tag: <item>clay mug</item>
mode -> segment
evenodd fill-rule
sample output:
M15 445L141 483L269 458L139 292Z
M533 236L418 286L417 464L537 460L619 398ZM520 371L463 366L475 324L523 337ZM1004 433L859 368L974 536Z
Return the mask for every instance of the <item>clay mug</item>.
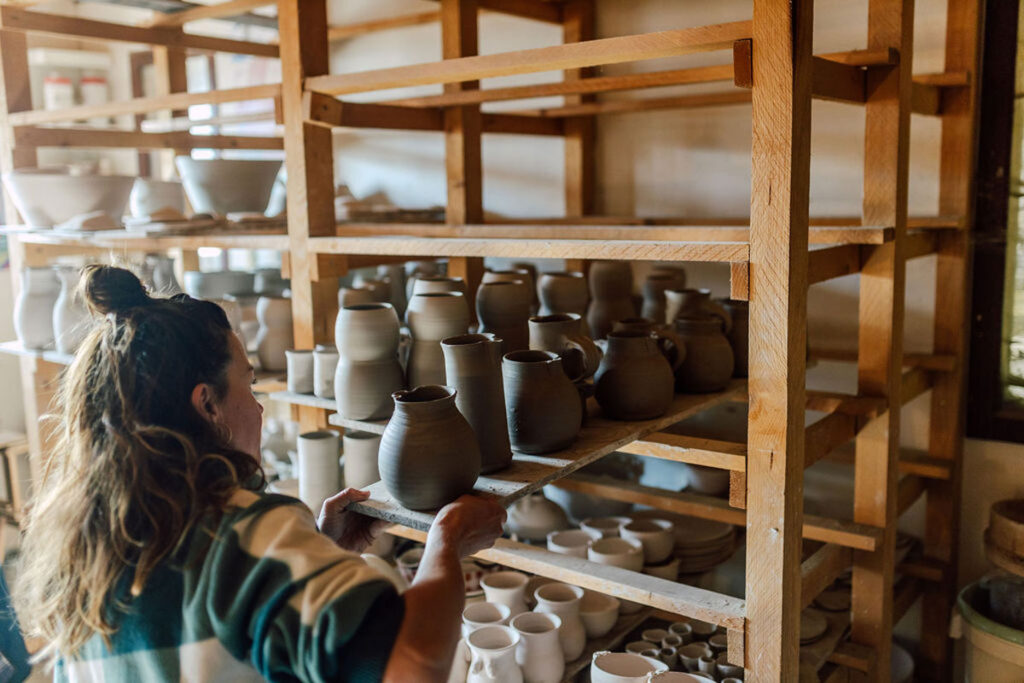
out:
M559 636L562 620L557 614L534 612L521 614L512 618L509 625L521 636L515 658L521 670L525 683L560 683L565 669L564 656Z
M529 578L524 573L509 570L505 571L492 572L482 577L480 583L488 602L502 605L508 608L512 617L527 611L526 594Z
M645 317L635 317L616 321L613 326L613 332L626 331L637 331L646 332L654 338L660 351L675 372L684 359L686 351L685 345L678 334L663 323L658 323L653 319Z
M537 601L536 612L556 614L561 620L559 635L565 661L573 661L582 654L586 641L585 629L579 614L580 602L584 594L583 588L557 582L542 586L536 590L535 597Z
M570 529L550 532L547 537L547 549L552 552L586 559L588 546L595 540L595 536L583 529Z
M732 326L731 317L725 308L717 301L711 299L711 291L707 289L679 289L665 291L667 303L665 322L671 327L678 318L715 318L719 320L723 332L728 333Z
M556 354L547 351L529 350L509 353L504 356L502 364L507 420L511 445L514 451L530 454L543 454L567 448L575 439L581 427L582 411L578 392L563 370L561 360Z
M522 281L508 281L484 282L477 288L476 299L476 314L480 324L478 332L491 333L502 340L505 353L529 348L529 339L528 322L531 303L528 291L521 286Z
M671 405L674 395L674 380L673 369L658 348L653 337L649 333L638 331L610 332L607 339L607 351L595 376L595 397L604 414L612 419L629 420L646 420L662 416Z
M641 316L659 321L665 321L667 305L665 291L672 289L685 289L685 273L680 277L675 272L656 270L647 276L642 287L643 302L641 308Z
M668 520L648 518L635 519L620 528L621 539L639 541L643 547L644 563L650 565L662 562L670 556L673 550L675 541L674 530L674 524Z
M543 316L534 316L529 319L529 345L531 349L554 352L562 357L564 369L570 379L575 382L591 377L597 370L601 361L601 352L593 340L583 334L581 328L581 316L573 313L560 313Z
M580 606L580 615L588 638L596 638L604 636L614 627L619 615L620 603L617 598L590 590L585 590Z
M717 318L709 317L700 318L681 318L676 320L675 326L686 347L686 355L682 363L675 372L676 382L676 391L683 393L705 393L723 390L728 384L733 374L734 360L732 348L722 331L721 323Z
M733 351L734 357L734 377L747 377L748 373L749 345L749 306L747 301L728 299L723 299L719 302L731 316L732 326L727 334L727 338Z
M465 638L471 652L471 661L466 683L523 683L523 678L515 659L515 655L520 639L519 634L509 627L502 625L491 625L475 630Z

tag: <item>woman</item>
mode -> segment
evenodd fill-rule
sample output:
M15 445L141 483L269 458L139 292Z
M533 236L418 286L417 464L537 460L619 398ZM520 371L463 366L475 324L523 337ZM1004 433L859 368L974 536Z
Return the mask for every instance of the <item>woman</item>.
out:
M430 530L415 582L402 596L358 557L379 527L369 519L343 510L348 501L365 499L365 493L348 489L325 503L318 529L307 509L296 499L259 493L265 483L259 461L262 408L252 395L253 367L219 306L182 295L167 299L151 298L129 270L93 265L85 270L81 292L92 312L106 317L81 346L59 392L60 435L27 521L15 604L27 632L49 641L59 680L358 680L427 681L444 679L456 645L464 588L460 557L490 546L499 534L505 512L495 503L467 495L441 510Z

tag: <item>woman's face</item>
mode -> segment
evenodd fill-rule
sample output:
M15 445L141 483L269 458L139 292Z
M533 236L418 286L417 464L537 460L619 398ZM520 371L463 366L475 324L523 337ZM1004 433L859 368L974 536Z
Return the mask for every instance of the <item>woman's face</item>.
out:
M237 450L247 453L260 460L260 453L263 407L256 399L252 390L254 379L254 369L248 360L247 355L237 335L231 333L230 340L232 357L227 373L227 392L218 405L218 422L228 429L231 436L230 445Z

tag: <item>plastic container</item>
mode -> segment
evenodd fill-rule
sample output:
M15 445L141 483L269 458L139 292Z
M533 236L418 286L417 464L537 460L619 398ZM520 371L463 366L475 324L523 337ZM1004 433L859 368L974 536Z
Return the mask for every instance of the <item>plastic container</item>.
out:
M957 609L951 629L953 637L962 638L965 642L965 681L981 683L1014 683L1024 680L1024 632L1000 624L987 617L981 610L986 609L988 604L988 593L983 580L967 585L958 596Z
M71 79L56 73L52 73L43 80L43 91L44 109L48 111L66 109L74 106L74 87Z

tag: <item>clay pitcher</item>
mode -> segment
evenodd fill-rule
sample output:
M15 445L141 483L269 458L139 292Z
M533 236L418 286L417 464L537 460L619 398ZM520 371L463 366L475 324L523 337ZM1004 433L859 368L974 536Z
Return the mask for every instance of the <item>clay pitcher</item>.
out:
M589 296L587 280L582 272L550 272L541 274L538 283L538 292L540 303L539 315L549 315L555 313L575 313L580 315L584 324L583 333L590 337L589 327L586 323L587 307Z
M662 354L666 358L674 372L685 359L686 346L678 334L663 324L656 323L650 319L641 317L621 320L616 322L613 328L613 332L626 331L638 331L646 333L654 338Z
M749 343L749 307L748 302L740 300L722 299L721 303L731 317L732 326L727 335L728 339L733 350L735 362L734 377L747 377L748 373Z
M529 348L528 322L530 310L530 299L527 292L520 286L520 281L482 282L477 291L476 300L477 317L480 323L479 332L493 334L503 342L504 353Z
M17 338L25 349L41 349L54 343L53 310L60 293L60 284L54 270L48 267L29 267L22 270L21 281L21 290L14 308L14 326Z
M632 296L633 275L630 263L625 261L595 261L591 266L588 274L591 298L587 314L587 321L594 339L603 338L611 331L614 321L635 316L636 312Z
M549 351L559 354L563 360L563 367L572 381L579 381L590 377L596 372L601 360L601 351L593 340L583 334L581 328L582 319L578 314L562 313L543 316L534 316L529 319L529 345L530 349Z
M686 357L676 372L676 390L682 393L704 393L724 390L733 374L734 361L732 349L722 330L721 321L713 316L704 318L681 318L676 321L676 329L686 346Z
M668 409L674 396L674 380L673 369L660 351L653 337L648 332L634 331L611 332L607 339L607 349L595 377L595 397L604 414L612 419L629 420L646 420L662 416Z
M501 366L501 341L489 334L470 334L442 339L441 346L444 354L447 384L456 390L456 406L474 430L481 457L481 473L487 474L503 469L511 463L512 457L509 440Z
M656 270L646 277L642 289L643 301L640 316L664 323L666 315L666 299L665 292L670 289L685 289L685 273L680 277L679 273L663 270Z
M413 510L431 510L439 508L471 491L480 471L480 453L473 430L455 406L456 390L445 386L430 385L394 392L394 412L382 436L379 451L379 467L381 478L388 491L401 505Z
M413 295L407 310L407 321L413 339L407 370L409 387L431 384L442 384L445 380L445 370L444 359L440 344L441 339L467 334L469 322L469 311L464 295L460 292L439 292Z
M528 350L505 354L502 364L509 436L514 451L530 454L543 454L567 448L575 439L579 431L582 418L582 409L578 392L563 370L561 359L554 353L546 351Z
M711 299L709 289L682 289L678 290L669 290L665 292L667 304L665 322L671 327L678 318L704 318L711 317L719 319L722 330L728 333L731 328L731 318L725 308L719 303Z

